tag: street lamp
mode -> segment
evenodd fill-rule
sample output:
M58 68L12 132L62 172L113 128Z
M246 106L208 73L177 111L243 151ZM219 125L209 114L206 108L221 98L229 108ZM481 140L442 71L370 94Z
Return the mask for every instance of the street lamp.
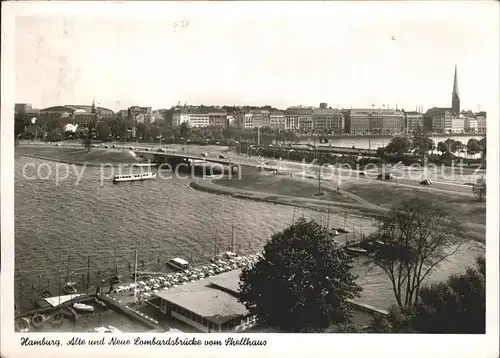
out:
M189 141L190 143L190 139L187 139L184 143L183 151L185 151L186 145Z
M238 153L236 154L240 155L241 153L241 143L239 141L235 141L236 144L238 144Z
M295 151L293 150L295 149L292 149L288 150L288 160L290 160L290 153Z
M35 125L35 143L37 139L37 124L36 126L37 119L38 118L34 117L31 119L31 123Z

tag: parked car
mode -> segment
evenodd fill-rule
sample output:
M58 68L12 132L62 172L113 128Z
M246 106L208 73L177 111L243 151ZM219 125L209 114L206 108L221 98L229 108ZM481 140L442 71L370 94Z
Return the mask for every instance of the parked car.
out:
M421 181L420 184L425 185L432 185L432 181L429 179L425 179Z
M166 150L162 148L160 148L156 151L159 152L166 152Z
M221 154L217 157L220 159L226 159L226 156L223 154Z
M201 153L201 157L206 157L209 155L206 153Z
M379 174L377 177L377 179L383 180L382 179L388 180L393 179L393 174L391 173L385 173L385 177L383 174Z

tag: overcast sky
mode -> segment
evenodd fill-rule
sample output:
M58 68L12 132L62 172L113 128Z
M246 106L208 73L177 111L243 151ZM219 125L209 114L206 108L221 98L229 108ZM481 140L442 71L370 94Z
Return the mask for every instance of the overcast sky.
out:
M324 3L300 4L290 2L279 5L266 3L164 4L96 8L91 2L79 7L46 6L35 16L16 18L16 102L28 102L40 108L61 104L90 104L94 97L100 105L116 110L132 105L167 108L178 102L192 104L271 105L282 108L292 105L316 105L324 101L333 107L366 107L388 105L411 110L420 105L429 108L435 105L450 107L454 67L458 65L458 78L462 109L497 111L499 50L498 39L498 7L495 2L457 3L442 3L422 2L415 4Z

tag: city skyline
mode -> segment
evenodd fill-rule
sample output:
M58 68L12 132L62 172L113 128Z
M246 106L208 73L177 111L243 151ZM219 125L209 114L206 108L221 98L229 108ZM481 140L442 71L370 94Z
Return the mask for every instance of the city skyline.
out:
M392 4L377 4L371 9L378 13L377 20L354 4L308 5L301 4L277 7L265 5L267 12L252 16L262 6L249 4L214 6L205 14L206 6L177 6L172 18L129 21L93 18L84 14L49 18L23 17L16 20L16 102L30 103L39 108L68 103L90 103L94 97L100 106L116 110L135 105L168 108L178 103L214 105L269 105L280 108L297 105L316 106L323 101L333 107L360 108L390 106L412 111L417 107L450 107L454 69L457 64L461 107L475 111L484 110L494 115L498 98L497 68L498 52L492 44L495 40L497 24L485 7L466 3L461 6L442 4L411 4L414 11ZM240 18L224 16L223 9L233 7L248 14ZM482 27L466 20L475 12L483 14ZM343 23L341 14L356 10L357 19ZM435 12L428 14L423 29L420 14L433 8ZM445 10L452 15L442 19ZM335 12L335 21L330 21Z

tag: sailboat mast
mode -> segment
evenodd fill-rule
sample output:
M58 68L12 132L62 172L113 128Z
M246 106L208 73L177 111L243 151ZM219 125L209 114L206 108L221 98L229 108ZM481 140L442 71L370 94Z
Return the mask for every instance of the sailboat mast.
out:
M136 290L137 282L137 269L138 251L138 244L136 241L135 250L135 260L134 277L134 299L136 299L136 295L137 289Z
M232 246L231 251L234 252L235 252L235 245L234 228L234 212L233 210L232 225L232 239L231 244Z
M118 271L116 261L116 245L115 243L114 250L114 264L115 274L118 275Z
M327 229L329 229L330 215L330 206L328 206L327 217Z

